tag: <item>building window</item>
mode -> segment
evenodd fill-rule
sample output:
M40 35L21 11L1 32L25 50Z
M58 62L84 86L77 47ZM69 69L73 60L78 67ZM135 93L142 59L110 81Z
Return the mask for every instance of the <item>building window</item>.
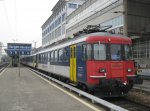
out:
M68 6L70 8L76 9L77 8L77 4L69 3Z
M58 33L57 31L59 37L61 34L61 25L58 29Z
M146 38L142 39L144 38L139 38L141 39L137 39L133 40L133 46L132 44L133 54L133 58L137 59L144 58L150 58L150 39Z
M65 12L62 16L62 23L65 19Z
M102 23L101 22L101 26L105 26L112 25L112 28L111 29L115 28L119 26L123 26L123 16L119 16L119 17L114 18L110 20L106 21Z
M61 24L61 17L59 17L58 20L58 25Z
M55 37L55 31L53 31L52 34L52 39L56 38Z
M65 34L65 24L63 24L62 27L62 34Z

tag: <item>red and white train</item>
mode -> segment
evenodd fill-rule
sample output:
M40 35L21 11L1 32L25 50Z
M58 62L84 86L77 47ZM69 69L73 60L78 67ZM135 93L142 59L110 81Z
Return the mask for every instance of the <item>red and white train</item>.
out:
M48 72L48 75L61 79L63 81L75 84L84 90L93 91L97 91L108 97L113 96L118 96L122 95L127 94L129 90L133 87L135 76L135 71L134 62L132 58L132 52L131 48L132 42L130 38L119 35L111 34L107 32L97 32L99 31L94 32L90 29L83 32L89 32L86 34L82 34L72 39L54 46L48 49L39 52L33 55L21 58L22 63L31 67Z

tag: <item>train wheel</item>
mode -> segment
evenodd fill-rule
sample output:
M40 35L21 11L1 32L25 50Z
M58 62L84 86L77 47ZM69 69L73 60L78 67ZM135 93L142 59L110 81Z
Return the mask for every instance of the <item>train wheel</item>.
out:
M94 95L95 91L94 89L90 89L89 92L90 94Z
M83 84L82 86L82 90L86 92L88 92L88 87L87 86Z
M82 85L83 84L79 83L77 84L77 88L82 89Z

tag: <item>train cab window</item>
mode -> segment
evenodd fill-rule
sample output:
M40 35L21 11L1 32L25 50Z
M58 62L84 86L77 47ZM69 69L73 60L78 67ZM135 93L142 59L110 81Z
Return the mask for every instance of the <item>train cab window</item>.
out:
M92 59L92 45L91 44L87 44L87 59L90 60Z
M94 55L93 53L94 60L106 60L106 45L104 44L99 44L101 43L98 44L94 44L93 47Z
M110 52L111 50L110 54L111 52L111 60L122 60L121 47L121 45L119 44L112 44L110 47Z
M129 45L124 45L125 56L125 60L132 60L132 53L131 46Z

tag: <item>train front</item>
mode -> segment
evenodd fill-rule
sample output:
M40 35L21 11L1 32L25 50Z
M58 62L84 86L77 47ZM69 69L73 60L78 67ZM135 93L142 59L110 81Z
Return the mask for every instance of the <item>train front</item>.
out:
M124 95L133 87L133 83L135 75L135 73L134 62L132 58L131 43L132 45L131 39L130 39L126 37L106 36L97 36L95 37L89 37L87 40L87 79L88 87L94 87L94 89L99 91L107 96L117 96Z

